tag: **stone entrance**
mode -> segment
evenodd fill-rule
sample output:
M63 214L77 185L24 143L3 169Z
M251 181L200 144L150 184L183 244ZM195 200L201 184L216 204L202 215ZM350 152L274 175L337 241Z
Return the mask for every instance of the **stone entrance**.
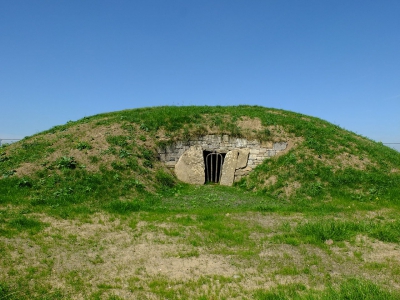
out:
M225 154L225 153L212 152L208 151L203 151L203 155L205 164L205 182L208 183L219 183L221 178L222 172L222 167L224 162Z
M211 173L215 172L214 177L210 181L229 186L240 179L245 176L265 160L283 151L287 148L287 142L269 142L249 141L245 139L233 138L226 135L221 136L217 135L208 135L184 143L179 141L163 149L158 150L160 160L164 162L167 166L175 169L175 172L179 180L193 184L204 184L207 180L207 171L209 168L207 164L210 164L210 167L214 167ZM207 162L205 153L210 154L211 153L220 154L223 158L221 165L217 168L217 162Z

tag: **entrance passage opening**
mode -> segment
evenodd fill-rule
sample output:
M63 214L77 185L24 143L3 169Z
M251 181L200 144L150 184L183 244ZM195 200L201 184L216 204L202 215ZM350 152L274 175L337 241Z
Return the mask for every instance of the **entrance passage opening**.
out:
M221 177L222 171L222 167L226 153L220 153L208 151L203 151L203 154L205 166L205 183L219 183Z

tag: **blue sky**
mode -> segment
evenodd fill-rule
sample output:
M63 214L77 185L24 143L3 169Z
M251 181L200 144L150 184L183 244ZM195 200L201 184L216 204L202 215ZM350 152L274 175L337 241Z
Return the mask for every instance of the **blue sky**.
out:
M73 120L100 113L147 106L172 105L230 105L247 104L284 109L318 117L377 141L388 142L400 142L400 1L330 1L208 0L85 1L71 0L60 1L44 0L0 0L0 138L21 138Z

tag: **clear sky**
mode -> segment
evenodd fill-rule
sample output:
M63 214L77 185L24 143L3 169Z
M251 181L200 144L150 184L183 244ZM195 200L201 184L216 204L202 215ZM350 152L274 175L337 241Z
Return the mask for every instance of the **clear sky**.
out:
M400 143L400 0L368 0L352 1L322 0L167 0L112 0L107 1L95 0L0 0L0 138L21 138L85 116L131 108L165 105L230 105L247 104L284 109L318 117L377 141Z

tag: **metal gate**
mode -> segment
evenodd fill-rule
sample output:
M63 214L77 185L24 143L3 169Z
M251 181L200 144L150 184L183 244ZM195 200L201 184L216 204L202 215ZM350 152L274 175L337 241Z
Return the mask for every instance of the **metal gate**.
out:
M221 153L210 153L206 156L205 160L206 176L206 182L209 182L218 183L221 177L223 161L223 157Z

